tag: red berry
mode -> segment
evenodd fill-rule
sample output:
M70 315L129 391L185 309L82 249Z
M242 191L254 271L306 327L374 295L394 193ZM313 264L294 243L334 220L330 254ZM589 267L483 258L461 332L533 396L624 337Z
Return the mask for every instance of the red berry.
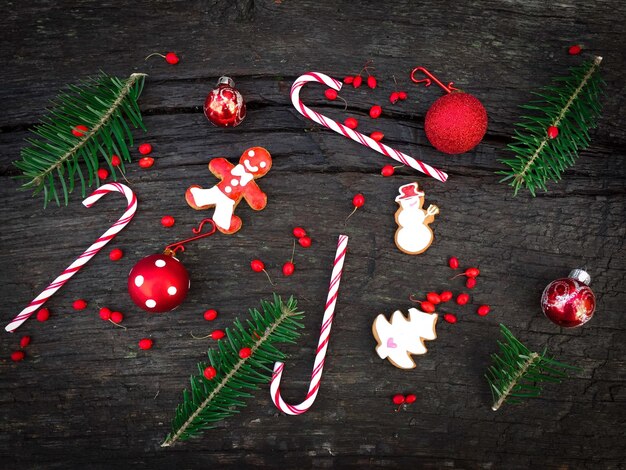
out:
M375 105L370 108L369 113L370 117L374 119L378 118L382 114L382 110L381 106L377 105Z
M399 94L396 92L392 92L389 97L389 102L390 100L391 104L396 104L399 99Z
M450 313L446 313L443 317L446 322L453 324L457 322L457 318L456 315Z
M31 337L29 336L24 336L20 338L20 347L23 348L27 347L30 343L31 341Z
M239 352L239 356L241 359L245 359L249 357L252 353L251 348L247 347L243 347L245 348L241 348Z
M305 236L298 239L298 242L302 247L307 248L311 246L312 242L311 238L307 236Z
M456 299L456 303L459 305L463 305L467 304L470 298L470 296L469 295L465 293L462 293L458 295Z
M18 362L23 360L25 356L25 353L22 351L15 351L11 353L11 360L15 362Z
M488 314L490 311L490 307L487 305L480 305L477 310L477 314L480 316L484 316Z
M395 168L391 165L386 165L382 168L381 173L381 175L385 177L388 177L393 175L395 171Z
M337 91L333 89L329 88L325 90L325 94L324 92L326 98L332 101L336 99L338 95Z
M73 308L76 310L83 310L87 307L87 303L85 300L81 299L78 299L73 302Z
M476 285L477 282L475 278L471 278L471 277L466 280L466 287L470 289L473 289Z
M439 294L442 302L447 302L451 300L453 296L453 293L450 291L445 291Z
M401 92L398 92L398 98L401 100L406 100L408 97L407 93L403 91L399 91Z
M358 88L361 86L362 82L362 78L359 74L358 76L355 76L353 81L352 84L354 88Z
M210 335L213 340L219 340L225 337L225 332L221 330L214 330Z
M378 131L375 131L370 134L370 138L375 141L378 142L379 142L384 138L384 134L382 132Z
M293 262L289 261L283 264L282 271L285 277L286 276L290 276L294 273L295 269L295 266Z
M49 310L46 308L42 308L37 312L36 317L38 321L43 322L47 321L49 318Z
M358 122L355 118L351 117L344 119L344 125L349 128L352 129L356 129L358 126Z
M111 321L115 323L120 323L123 321L124 317L122 313L118 311L115 311L111 313L110 317L110 321Z
M405 402L407 404L411 404L415 402L417 398L416 395L412 394L408 394L406 397Z
M154 158L150 157L144 157L140 159L138 163L140 167L146 169L151 167L154 163Z
M422 311L426 313L431 313L435 312L435 305L432 303L428 301L423 301L411 300L413 301L420 304L421 306Z
M175 223L175 218L172 216L168 215L161 217L161 222L162 226L167 227L172 227Z
M108 178L109 174L108 170L107 170L104 168L99 168L97 171L98 178L102 180Z
M404 395L400 394L397 394L392 397L392 400L395 405L401 405L405 403L406 399Z
M459 276L466 276L469 278L475 278L479 276L480 272L481 271L477 268L472 267L467 269L463 272L459 274L458 274L451 279L453 279Z
M152 148L151 144L147 143L143 143L139 145L138 150L141 155L147 155L151 153L152 152Z
M153 340L148 338L144 338L139 341L138 345L140 349L145 350L151 349L153 345Z
M255 272L260 272L264 271L265 267L264 263L260 260L256 259L254 260L252 260L250 264L251 265L251 269Z
M459 265L459 260L455 257L451 257L448 262L449 267L453 269L458 269Z
M344 83L347 84L352 84L354 80L354 76L346 76L343 80Z
M178 63L179 62L179 58L176 54L172 52L168 52L165 56L165 59L167 63L174 65Z
M301 238L305 236L306 236L306 230L301 227L295 227L292 232L295 237L297 238Z
M121 165L121 161L120 157L116 155L112 155L111 160L111 164L115 167L117 167Z
M72 134L76 137L82 137L86 134L85 133L89 131L88 127L84 125L77 125L71 130Z
M375 77L370 75L367 80L367 84L369 88L374 89L375 89L377 85L377 81Z
M203 372L204 377L208 380L211 380L216 377L217 373L216 369L214 367L210 366L208 367L206 367Z
M115 248L110 251L109 256L110 260L115 261L116 261L120 260L123 256L123 252L122 250L118 248Z
M429 292L427 295L427 301L435 305L439 304L442 301L440 295L434 292Z
M102 307L99 311L99 315L102 320L107 321L111 319L111 315L112 313L110 309L106 307Z
M354 196L352 202L355 208L359 208L363 206L365 202L365 199L363 195L359 193Z
M203 315L204 319L208 321L212 321L216 319L218 315L218 312L214 309L208 309L210 310L206 310Z
M579 45L572 45L574 46L570 46L568 50L569 55L577 55L581 53L582 49L583 48Z
M553 126L549 126L547 132L547 134L550 139L554 139L558 136L559 132L559 130L557 127Z

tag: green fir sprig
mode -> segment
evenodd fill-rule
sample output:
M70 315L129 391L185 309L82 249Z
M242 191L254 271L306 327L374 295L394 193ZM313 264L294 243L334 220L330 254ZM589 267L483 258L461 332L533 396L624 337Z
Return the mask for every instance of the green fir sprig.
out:
M524 398L537 397L541 394L541 382L554 382L558 383L568 375L562 369L572 369L579 370L579 368L555 361L554 359L546 356L546 348L542 353L532 352L513 335L504 325L500 324L500 329L505 341L498 341L500 353L491 355L493 362L485 376L489 384L493 397L492 411L496 411L505 403L515 403Z
M54 100L47 114L31 131L36 137L26 139L30 145L22 149L20 159L13 164L23 172L17 178L26 180L22 187L26 189L34 189L34 195L43 191L44 205L53 200L59 205L62 201L67 205L78 176L83 198L86 189L95 182L99 183L98 170L100 166L98 159L101 154L115 180L115 168L111 162L111 155L116 154L126 161L132 160L128 149L134 143L130 127L145 129L137 100L141 93L146 75L142 73L134 73L124 80L101 73L97 76L80 82L76 85L71 85ZM75 136L71 131L81 125L89 128L80 136Z
M245 406L244 399L253 397L249 392L258 389L259 384L267 383L271 378L274 362L284 360L286 356L273 345L277 343L294 343L300 335L298 330L304 326L300 322L303 317L303 312L298 311L296 300L291 297L286 303L274 293L273 302L261 301L261 311L252 308L246 326L236 318L233 328L225 330L226 334L225 339L219 340L215 348L208 351L208 362L198 362L198 374L191 377L191 391L183 390L183 402L178 405L172 425L172 430L161 446L166 448L178 441L186 440L213 426L217 422L238 412L237 408ZM209 366L215 368L216 376L209 380L204 375L204 370ZM249 357L240 357L241 348L251 348Z
M501 181L508 181L515 194L523 187L527 188L534 197L538 188L547 191L546 183L550 180L559 181L564 170L574 165L580 151L588 147L590 143L589 129L595 128L601 112L600 99L603 93L604 82L598 73L602 57L597 57L577 67L570 68L570 75L554 79L553 84L533 93L541 98L520 107L532 111L530 115L522 116L522 121L516 124L515 134L508 148L516 155L499 160L510 168L496 172L505 176ZM552 138L547 131L551 127L558 129L558 137Z

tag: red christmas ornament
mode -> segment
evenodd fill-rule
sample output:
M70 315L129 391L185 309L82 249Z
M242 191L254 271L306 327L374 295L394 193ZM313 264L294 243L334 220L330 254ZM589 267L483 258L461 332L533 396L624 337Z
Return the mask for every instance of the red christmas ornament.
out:
M217 85L207 96L204 105L204 113L208 120L214 125L218 127L234 127L240 124L246 116L246 106L242 95L235 87L234 81L229 77L223 76L218 80Z
M585 271L581 269L573 269L567 278L559 279L552 282L546 287L542 295L541 302L541 307L546 317L559 326L567 328L579 327L591 319L594 313L596 304L595 296L593 292L588 286L591 280L589 274Z
M446 86L423 67L416 67L411 73L411 80L416 83L424 83L428 87L433 81L448 93L437 100L427 112L425 120L425 132L429 141L437 150L449 154L458 154L466 152L477 146L485 135L487 128L487 113L481 102L472 95L463 92L454 87L452 81ZM414 74L419 71L423 73L429 78L417 80Z
M199 235L167 246L162 254L156 254L145 257L136 264L129 273L128 282L128 293L135 304L144 310L153 313L167 312L176 308L182 303L186 296L190 286L189 274L183 265L175 256L177 251L184 251L184 244L188 242L212 235L216 230L215 223L210 219L204 219L197 228L191 230ZM209 232L202 234L202 229L205 223L209 223L213 226Z

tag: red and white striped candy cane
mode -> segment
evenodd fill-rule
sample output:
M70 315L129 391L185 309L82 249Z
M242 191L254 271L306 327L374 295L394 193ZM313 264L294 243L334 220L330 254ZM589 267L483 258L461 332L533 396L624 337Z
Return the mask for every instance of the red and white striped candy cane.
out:
M135 214L137 207L137 200L132 190L124 184L116 183L110 183L102 186L97 189L88 197L83 201L83 205L89 208L104 195L113 192L119 192L126 196L128 205L126 210L120 219L116 222L93 244L69 266L39 295L6 326L5 330L9 332L13 332L24 322L92 258L130 222Z
M343 269L348 239L347 235L340 235L330 282L329 290L318 343L309 389L304 401L298 405L290 405L283 401L280 391L280 383L284 367L284 363L280 362L276 362L274 366L270 387L271 397L276 407L285 413L291 415L298 415L307 411L315 401L319 388L334 315L335 306L337 301L339 286Z
M309 108L302 103L299 96L301 88L308 82L319 82L339 92L343 83L324 74L316 72L309 72L299 77L293 84L291 88L291 98L293 105L302 115L311 120L361 144L415 169L442 182L446 181L448 177L446 173L427 164L383 144L374 140L367 136L345 126Z

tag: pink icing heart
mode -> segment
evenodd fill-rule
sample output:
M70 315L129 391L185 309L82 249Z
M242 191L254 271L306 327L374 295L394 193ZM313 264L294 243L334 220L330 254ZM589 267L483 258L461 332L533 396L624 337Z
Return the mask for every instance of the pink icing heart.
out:
M390 348L397 348L397 344L393 341L393 338L388 338L387 343L387 347Z

